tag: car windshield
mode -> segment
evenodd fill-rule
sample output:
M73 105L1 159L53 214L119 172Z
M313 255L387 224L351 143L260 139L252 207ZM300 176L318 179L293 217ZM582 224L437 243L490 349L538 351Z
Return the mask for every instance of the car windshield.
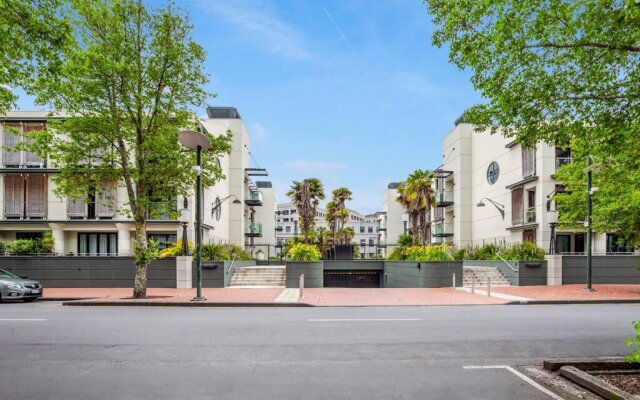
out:
M12 273L8 271L0 269L0 279L3 278L13 278L11 279L19 278L19 277Z

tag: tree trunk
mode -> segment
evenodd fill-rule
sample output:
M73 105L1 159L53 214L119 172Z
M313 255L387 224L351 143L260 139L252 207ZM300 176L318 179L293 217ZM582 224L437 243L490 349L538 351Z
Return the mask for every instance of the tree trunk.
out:
M144 221L140 222L136 221L135 241L134 248L134 257L136 269L133 292L133 297L139 299L146 298L147 284L147 270L149 258L145 255L149 253L146 235L146 226Z

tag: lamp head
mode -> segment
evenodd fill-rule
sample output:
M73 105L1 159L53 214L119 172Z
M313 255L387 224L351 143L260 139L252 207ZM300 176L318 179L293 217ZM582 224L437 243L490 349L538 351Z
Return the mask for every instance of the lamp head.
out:
M484 201L482 200L478 202L476 206L479 207L484 207L485 205Z
M235 204L241 204L241 201L236 198L234 199L232 203Z

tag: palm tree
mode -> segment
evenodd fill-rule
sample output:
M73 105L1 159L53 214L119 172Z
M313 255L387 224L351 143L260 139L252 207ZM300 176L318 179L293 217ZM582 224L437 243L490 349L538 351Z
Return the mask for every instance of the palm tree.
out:
M344 187L340 187L332 191L332 202L335 206L335 217L337 221L336 226L338 230L343 230L345 226L349 213L346 207L346 202L352 200L352 192L348 188ZM342 244L349 244L343 241Z
M418 169L411 173L405 182L399 186L398 190L399 194L397 201L399 201L408 212L411 220L413 234L418 238L420 243L426 244L430 241L428 216L430 212L433 201L434 194L433 183L433 175L430 171Z
M336 212L336 206L335 202L331 201L332 202L327 203L325 208L325 212L324 219L328 224L330 233L331 233L334 243L336 238L337 223Z
M309 233L314 228L317 214L317 209L320 203L325 197L324 189L320 180L316 178L307 178L301 182L297 181L293 181L291 188L287 193L296 207L299 217L299 225L304 237L304 243L308 244Z

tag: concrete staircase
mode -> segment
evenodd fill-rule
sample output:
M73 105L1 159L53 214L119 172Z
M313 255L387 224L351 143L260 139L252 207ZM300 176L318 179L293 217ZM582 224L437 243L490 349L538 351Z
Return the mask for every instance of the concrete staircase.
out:
M474 282L476 287L482 287L487 286L489 278L492 287L505 286L511 286L511 285L505 276L501 273L497 267L485 267L463 266L463 287L471 287Z
M286 271L284 266L253 266L249 267L234 268L229 288L230 287L234 288L243 287L285 287L286 279Z

